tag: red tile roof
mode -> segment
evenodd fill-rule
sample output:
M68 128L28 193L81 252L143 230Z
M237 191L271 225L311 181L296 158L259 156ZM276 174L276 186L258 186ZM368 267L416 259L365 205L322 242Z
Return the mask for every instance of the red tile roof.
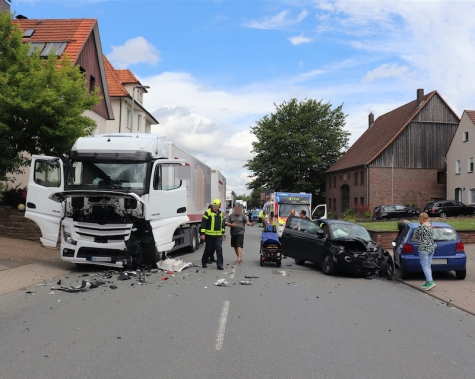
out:
M129 69L125 69L121 70L116 70L116 72L118 76L123 84L135 84L140 82L138 80L135 76Z
M371 163L377 157L388 147L405 128L427 103L429 99L437 93L437 91L433 91L424 96L424 105L421 107L417 107L417 100L414 100L404 105L377 118L373 125L362 134L359 138L341 158L326 171L329 172L360 166Z
M68 42L63 54L67 54L75 65L80 52L97 23L97 19L17 19L12 22L17 25L24 31L28 29L34 29L35 31L31 37L22 39L23 42Z
M103 56L104 65L105 69L106 75L109 91L109 95L112 97L119 97L128 96L129 94L125 87L122 84L122 82L117 74L117 72L105 56Z
M472 122L475 124L475 111L473 110L465 110L465 111Z

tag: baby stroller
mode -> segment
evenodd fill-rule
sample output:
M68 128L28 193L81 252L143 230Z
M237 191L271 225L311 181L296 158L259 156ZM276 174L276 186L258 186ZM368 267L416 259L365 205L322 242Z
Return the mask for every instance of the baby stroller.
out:
M267 226L262 233L260 248L260 266L264 266L264 262L272 262L276 263L277 267L280 267L282 258L281 245L275 226Z

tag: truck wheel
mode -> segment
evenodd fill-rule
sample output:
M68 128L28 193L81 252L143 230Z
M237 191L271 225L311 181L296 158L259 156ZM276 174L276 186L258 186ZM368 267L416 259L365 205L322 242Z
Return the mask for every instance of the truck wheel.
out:
M194 227L192 227L191 232L190 244L187 249L188 252L195 252L198 248L199 244L198 240L198 236L197 229Z

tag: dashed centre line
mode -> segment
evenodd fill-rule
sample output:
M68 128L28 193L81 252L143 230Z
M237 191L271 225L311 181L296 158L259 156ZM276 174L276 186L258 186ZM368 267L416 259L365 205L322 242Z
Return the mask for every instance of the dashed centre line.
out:
M225 330L227 319L229 308L230 301L225 301L223 307L220 320L219 322L219 326L216 339L216 349L217 351L221 350L223 345L224 339Z

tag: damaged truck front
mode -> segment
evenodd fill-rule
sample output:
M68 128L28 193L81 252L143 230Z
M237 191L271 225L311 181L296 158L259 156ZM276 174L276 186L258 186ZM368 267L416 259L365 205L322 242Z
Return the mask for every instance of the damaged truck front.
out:
M207 168L188 154L180 159L170 142L165 142L160 136L148 134L112 134L79 138L71 150L69 158L65 165L58 157L36 156L32 157L25 216L38 224L42 233L41 242L46 246L56 246L59 236L61 243L60 252L62 260L78 264L98 264L116 267L135 267L142 264L154 264L168 252L185 247L192 251L199 247L199 222L207 204L203 195L197 204L189 193L193 190L203 194L205 189L194 188L207 181L190 174L191 168L203 174Z

